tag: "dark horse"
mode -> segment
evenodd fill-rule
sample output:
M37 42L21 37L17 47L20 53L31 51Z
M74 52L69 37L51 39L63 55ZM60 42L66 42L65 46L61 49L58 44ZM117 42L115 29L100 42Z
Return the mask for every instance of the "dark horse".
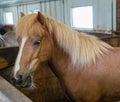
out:
M15 29L14 25L0 25L0 34L3 35L9 31L13 31Z
M23 17L18 21L18 23L16 27L16 31L18 38L19 44L20 46L19 51L13 71L13 75L15 83L23 87L27 87L31 88L35 87L34 78L36 76L35 71L40 68L41 64L47 63L50 67L51 69L58 78L64 90L71 101L76 102L98 102L101 97L104 96L120 96L120 48L114 47L112 47L106 43L100 40L93 36L78 32L74 30L73 30L67 26L58 22L57 21L38 12L38 14L31 14L24 16L22 13Z

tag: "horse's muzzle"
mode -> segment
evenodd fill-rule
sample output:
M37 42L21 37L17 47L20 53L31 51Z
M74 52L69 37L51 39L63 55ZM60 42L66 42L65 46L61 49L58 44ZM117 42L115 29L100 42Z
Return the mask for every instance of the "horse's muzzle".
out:
M25 88L29 88L30 87L32 83L32 79L30 75L26 77L23 77L23 75L17 75L17 79L13 78L11 78L11 84L12 82L15 86L19 86Z

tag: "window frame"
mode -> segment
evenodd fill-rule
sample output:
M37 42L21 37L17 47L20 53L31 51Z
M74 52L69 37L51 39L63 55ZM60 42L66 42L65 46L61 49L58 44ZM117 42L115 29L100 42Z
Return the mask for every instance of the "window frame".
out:
M79 6L71 7L70 10L70 24L73 29L80 30L93 31L94 29L94 20L93 20L94 18L94 9L93 5L84 5L85 6L81 5L83 6ZM87 28L74 27L73 24L73 19L72 10L73 8L86 7L90 7L91 6L92 8L92 16L93 14L92 18L92 22L93 22L92 25L93 25L92 28L89 28L85 27Z

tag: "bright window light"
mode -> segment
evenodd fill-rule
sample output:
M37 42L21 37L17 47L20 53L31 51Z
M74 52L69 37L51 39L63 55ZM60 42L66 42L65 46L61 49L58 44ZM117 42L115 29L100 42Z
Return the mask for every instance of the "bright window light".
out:
M93 7L91 6L86 6L82 7L76 7L71 9L72 19L71 18L72 22L72 27L76 28L80 28L81 30L81 28L85 29L83 28L88 29L92 29L93 27Z
M13 13L11 12L6 12L5 15L5 23L8 24L13 24Z

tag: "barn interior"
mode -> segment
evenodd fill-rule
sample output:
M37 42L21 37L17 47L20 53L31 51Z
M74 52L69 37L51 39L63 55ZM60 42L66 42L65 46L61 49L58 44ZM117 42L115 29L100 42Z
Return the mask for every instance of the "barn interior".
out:
M8 97L4 99L7 100L2 102L55 102L69 102L69 100L67 99L65 94L61 87L61 86L57 78L49 68L49 66L44 66L41 68L40 75L38 79L36 79L38 84L38 88L33 90L24 89L14 85L10 80L10 74L14 65L17 55L19 48L18 44L14 44L18 41L16 40L18 39L14 38L15 41L13 45L9 40L10 36L3 35L10 31L14 31L15 30L15 26L20 18L20 12L24 12L26 14L36 13L39 11L48 16L50 16L62 23L69 26L73 29L78 31L79 32L84 32L88 34L97 36L100 39L106 42L114 47L116 47L120 46L120 0L0 0L0 35L1 33L0 40L0 72L0 94L4 93L2 94ZM114 98L109 99L105 99L104 102L114 102ZM17 94L18 92L17 98L20 98L19 99L15 99L16 95L8 95L13 93L15 92ZM10 90L7 88L12 88L14 89L9 92L4 90ZM6 39L7 44L3 44ZM0 97L0 102L3 100ZM23 101L17 101L20 100L25 100ZM5 87L4 85L3 83L5 83Z

